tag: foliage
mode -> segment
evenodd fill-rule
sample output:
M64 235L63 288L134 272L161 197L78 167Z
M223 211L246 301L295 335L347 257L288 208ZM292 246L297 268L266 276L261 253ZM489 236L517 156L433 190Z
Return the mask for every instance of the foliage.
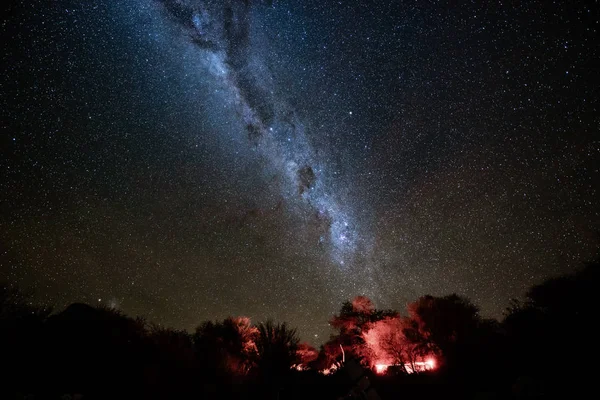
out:
M338 314L332 316L331 325L338 331L318 351L306 343L299 343L297 332L286 324L268 321L254 325L245 317L203 322L193 333L152 324L141 318L132 318L117 309L74 304L53 315L49 308L34 305L29 295L6 285L0 287L0 349L5 369L2 397L12 398L15 393L51 398L81 394L88 398L170 398L174 397L231 398L258 397L299 398L317 392L327 399L342 396L354 383L345 376L343 359L358 358L365 367L391 366L389 376L368 375L382 389L408 382L451 382L463 392L496 391L507 397L528 395L541 397L567 387L573 392L594 382L593 369L585 369L589 361L599 358L599 346L596 338L595 317L600 304L595 292L600 283L600 264L594 261L575 273L550 279L529 289L525 302L511 302L503 322L481 318L477 307L466 298L453 294L439 297L424 296L407 305L406 317L393 310L378 310L368 298L361 296L343 303ZM410 375L429 357L434 357L439 368L429 373ZM333 372L325 377L317 371ZM314 390L307 389L312 384L320 386Z
M222 375L242 376L248 373L252 366L252 361L255 350L254 342L258 333L257 329L252 326L248 318L234 318L230 317L221 322L206 321L197 328L193 338L195 351L197 356L208 370L213 369L217 375ZM210 374L210 370L205 372Z
M446 364L456 363L460 354L459 348L472 340L481 321L478 308L467 299L454 294L441 297L425 296L408 305L409 319L403 331L408 340L415 345L420 353L434 353Z
M600 357L600 347L597 341L596 315L600 306L600 300L595 291L600 287L600 260L595 260L574 273L549 279L538 285L533 286L527 293L526 301L512 303L503 322L503 326L507 334L511 357L521 357L535 362L521 363L515 367L515 374L537 382L545 382L550 390L556 390L558 385L566 380L580 386L592 381L594 368L587 367Z
M293 365L299 361L297 354L299 339L297 335L296 329L289 329L285 323L279 324L275 324L270 320L258 325L258 334L256 340L256 352L257 354L256 363L261 376L266 382L273 382L283 377L289 373Z
M377 321L392 317L398 317L398 312L391 310L382 310L376 309L370 299L363 296L359 296L351 300L343 303L338 315L334 315L330 321L330 325L338 330L338 334L332 337L324 346L324 350L326 354L325 358L332 361L333 363L341 361L344 357L355 357L362 360L366 360L370 352L368 348L365 344L363 333L369 325Z

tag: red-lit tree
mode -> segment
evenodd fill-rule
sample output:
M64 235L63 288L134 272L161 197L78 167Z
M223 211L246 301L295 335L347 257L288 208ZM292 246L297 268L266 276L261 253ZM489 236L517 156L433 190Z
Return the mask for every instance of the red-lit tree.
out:
M296 350L297 358L297 363L296 365L297 369L306 369L310 367L317 359L319 355L318 350L306 343L299 343Z
M376 309L370 299L364 296L357 296L352 302L348 301L344 302L338 315L334 315L329 324L337 329L339 333L331 338L323 347L328 359L334 363L342 360L343 356L348 357L353 357L363 361L366 364L371 365L372 351L366 344L363 334L368 329L369 325L386 318L398 318L398 312L391 310L380 310Z
M217 374L221 371L234 376L238 376L247 374L253 365L253 356L256 350L255 341L258 334L257 328L251 325L250 320L245 317L238 317L236 318L228 318L221 322L205 322L197 328L193 338L195 350L198 357L201 361L202 365L206 365L208 370L216 372Z

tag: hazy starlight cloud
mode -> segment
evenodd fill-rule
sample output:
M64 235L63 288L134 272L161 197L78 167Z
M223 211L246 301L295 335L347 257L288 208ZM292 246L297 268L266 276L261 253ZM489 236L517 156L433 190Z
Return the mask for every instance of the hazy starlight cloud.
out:
M269 51L268 45L252 35L253 27L252 1L189 1L163 0L166 12L186 29L187 38L197 45L207 63L206 69L227 88L228 95L238 111L238 116L246 127L249 144L255 147L260 157L268 159L281 174L285 182L282 195L289 202L301 202L299 211L322 226L328 233L320 237L319 245L327 248L333 262L342 267L352 260L362 234L350 215L351 209L341 204L326 182L326 167L316 156L304 125L286 99L276 95L273 76L261 58L261 54Z

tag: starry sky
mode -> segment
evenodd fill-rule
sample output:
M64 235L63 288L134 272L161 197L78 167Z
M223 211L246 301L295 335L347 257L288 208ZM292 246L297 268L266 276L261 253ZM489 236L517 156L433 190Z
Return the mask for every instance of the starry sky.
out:
M12 1L3 7L2 36L0 199L0 280L32 292L37 299L62 307L75 301L112 306L176 328L192 329L202 321L244 314L256 322L270 317L297 327L302 338L318 345L328 338L328 320L345 299L366 294L380 307L400 309L423 294L442 295L455 292L480 305L483 316L500 317L510 298L522 296L528 287L550 276L570 272L596 253L600 228L600 46L599 1L509 2L261 0L196 0Z

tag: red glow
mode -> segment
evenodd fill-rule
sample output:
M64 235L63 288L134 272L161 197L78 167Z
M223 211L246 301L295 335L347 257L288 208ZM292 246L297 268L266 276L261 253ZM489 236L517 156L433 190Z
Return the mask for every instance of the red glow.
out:
M404 368L407 373L411 374L415 372L420 372L429 371L435 369L435 359L431 358L426 359L428 360L422 361L417 361L411 364L404 364ZM378 374L385 374L388 368L397 364L375 363L375 372Z
M387 369L389 366L385 364L376 364L375 366L376 372L377 374L381 374L385 373Z

